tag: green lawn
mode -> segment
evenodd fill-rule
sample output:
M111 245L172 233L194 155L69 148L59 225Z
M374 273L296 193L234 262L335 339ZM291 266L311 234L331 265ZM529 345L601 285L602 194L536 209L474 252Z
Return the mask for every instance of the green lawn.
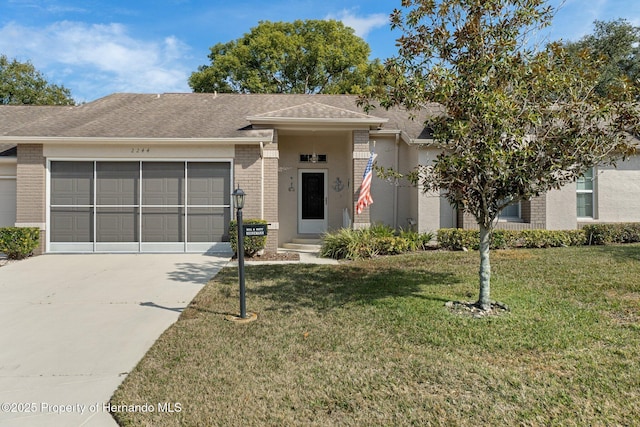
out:
M116 419L124 425L185 426L268 426L303 425L315 426L430 425L632 425L640 423L640 245L529 250L492 251L492 296L512 308L508 314L480 319L452 314L444 307L448 300L473 300L477 295L478 252L430 252L329 266L303 265L247 266L247 308L260 314L257 322L241 325L223 320L226 314L238 311L237 269L225 269L203 289L175 325L166 331L114 395L113 405L179 403L180 412L117 413Z

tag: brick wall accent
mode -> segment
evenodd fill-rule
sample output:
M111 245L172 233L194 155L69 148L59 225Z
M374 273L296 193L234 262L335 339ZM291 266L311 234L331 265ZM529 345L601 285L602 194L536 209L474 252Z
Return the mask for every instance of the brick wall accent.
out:
M277 252L278 244L279 215L278 210L278 179L279 159L276 157L265 157L264 162L264 219L268 221L273 226L269 228L266 251L271 252ZM269 150L273 152L278 148L270 143Z
M46 218L45 159L43 155L43 144L19 144L17 150L17 177L16 181L17 187L16 223L19 227L21 224L31 226L38 224L41 228L40 237L40 246L33 252L37 255L41 254L45 252L45 224Z
M521 203L521 214L523 221L528 223L535 224L543 224L542 228L545 228L546 224L546 195L544 194Z
M546 196L544 194L526 201L521 202L521 214L522 222L509 221L497 222L496 229L516 230L535 229L546 229ZM462 214L459 210L457 216L457 220L458 228L477 229L479 228L473 216L467 213Z
M464 214L461 210L457 210L457 228L473 229L477 229L478 227L477 223L475 219L471 214L464 212Z
M269 157L264 159L264 210L261 205L263 200L262 190L263 186L262 178L263 174L262 167L261 151L259 145L236 145L235 150L234 177L234 188L240 186L246 194L245 205L242 216L246 219L253 218L265 219L276 226L269 228L267 242L265 250L271 252L277 251L278 239L278 157ZM277 143L268 145L265 149L271 152L277 151ZM235 209L232 216L235 218Z
M369 146L369 132L366 130L355 130L353 133L353 175L352 180L353 184L353 200L352 204L353 212L353 228L358 229L370 225L370 207L366 207L361 214L357 214L355 209L359 195L359 191L362 181L362 177L368 161L370 151Z

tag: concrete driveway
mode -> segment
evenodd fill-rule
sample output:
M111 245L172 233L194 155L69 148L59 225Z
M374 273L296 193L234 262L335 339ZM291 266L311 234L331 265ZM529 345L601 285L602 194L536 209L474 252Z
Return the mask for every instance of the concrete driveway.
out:
M115 390L164 330L171 325L205 283L227 263L228 258L196 254L92 254L88 255L46 255L6 265L0 268L0 425L21 426L116 426L105 405ZM156 406L165 402L146 402Z

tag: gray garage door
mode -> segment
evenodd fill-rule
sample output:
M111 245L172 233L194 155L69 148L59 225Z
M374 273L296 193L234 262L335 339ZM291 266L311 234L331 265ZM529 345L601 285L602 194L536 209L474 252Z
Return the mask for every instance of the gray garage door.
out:
M231 216L230 197L231 168L229 162L82 161L51 161L50 169L50 251L55 252L202 252L219 249L225 251L228 247L228 233L228 224Z

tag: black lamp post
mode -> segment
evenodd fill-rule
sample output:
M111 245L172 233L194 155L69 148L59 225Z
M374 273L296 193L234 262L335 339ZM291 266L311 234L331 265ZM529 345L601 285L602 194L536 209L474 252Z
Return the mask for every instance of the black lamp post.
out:
M245 194L243 190L238 187L232 194L234 200L234 204L237 211L237 251L239 275L240 299L240 319L247 319L246 311L245 290L244 253L244 242L243 221L242 210L244 206Z

